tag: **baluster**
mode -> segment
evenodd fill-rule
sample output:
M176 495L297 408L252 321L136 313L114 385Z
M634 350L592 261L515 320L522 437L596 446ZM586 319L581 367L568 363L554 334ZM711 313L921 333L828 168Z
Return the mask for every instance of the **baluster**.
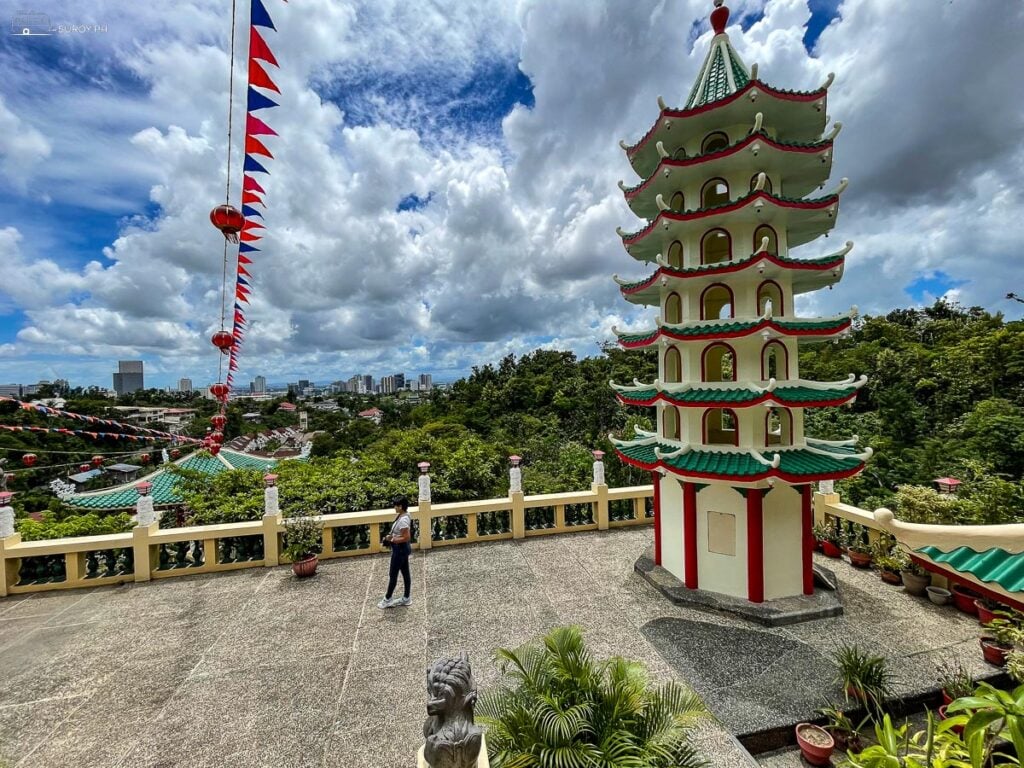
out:
M124 561L125 565L124 570L125 573L134 573L134 550L131 548L126 548L123 550L124 556Z
M191 556L193 567L198 567L204 565L204 558L203 545L200 540L193 541Z
M104 553L105 569L105 573L104 575L108 577L116 575L116 565L117 565L115 552L112 550L105 550Z
M165 570L169 567L170 557L167 548L167 544L161 544L158 549L159 553L159 569Z
M186 558L188 549L188 542L176 542L176 566L184 566L186 562Z
M50 573L52 581L64 581L66 576L66 562L63 555L54 555L51 559Z
M86 553L86 578L93 578L97 576L98 572L98 561L96 552L92 551Z

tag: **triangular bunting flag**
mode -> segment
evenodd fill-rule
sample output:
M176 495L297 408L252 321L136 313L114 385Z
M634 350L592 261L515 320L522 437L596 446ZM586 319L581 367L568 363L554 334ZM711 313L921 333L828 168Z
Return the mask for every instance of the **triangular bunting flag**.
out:
M266 207L262 199L258 195L253 192L247 191L243 191L242 200L243 205L255 205L257 204Z
M243 265L239 264L237 268L237 274L246 276L250 278L253 276L246 270Z
M276 30L268 13L260 0L252 0L251 11L250 17L252 26L260 26Z
M279 89L266 72L260 65L256 58L250 52L249 73L249 85L267 89L275 92L280 93Z
M255 27L250 27L250 40L249 55L251 60L260 59L278 67L279 65L271 51L264 40L259 34Z
M275 107L279 105L250 86L247 95L247 111L251 112L262 109Z
M243 169L246 172L252 172L269 173L261 164L252 157L246 154Z
M241 286L248 288L248 283L243 277L239 276L237 279L237 283Z
M255 252L259 252L259 249L251 245L243 243L239 247L239 253L241 254Z
M253 191L261 193L265 193L265 191L253 177L248 176L244 176L243 181L243 190Z
M238 264L253 264L252 260L241 254L239 254L238 259Z
M261 141L253 136L246 136L245 143L245 154L262 155L273 159L273 156Z
M241 210L243 217L249 218L250 217L256 217L263 218L263 214L256 209L251 206L243 205Z
M254 221L245 220L241 231L243 232L250 231L254 229L261 229L266 227L262 223Z
M240 241L253 242L258 241L262 239L261 236L255 234L251 232L242 232L239 237Z
M248 114L246 124L246 135L268 135L277 136L278 134L261 120L253 115Z
M248 299L247 297L240 293L236 292L236 298L243 302L248 303Z

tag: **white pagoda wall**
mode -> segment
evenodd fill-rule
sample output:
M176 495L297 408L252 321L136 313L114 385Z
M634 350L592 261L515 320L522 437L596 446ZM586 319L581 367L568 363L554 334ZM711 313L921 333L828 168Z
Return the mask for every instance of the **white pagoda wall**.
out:
M684 581L683 504L682 486L674 476L666 475L660 479L660 509L661 531L660 535L661 553L661 565L680 581Z
M742 495L728 485L713 483L697 492L697 539L698 585L700 589L722 593L747 599L747 545L746 500ZM735 516L735 528L734 555L726 555L709 551L708 511L731 514Z
M764 567L764 599L771 599L803 594L802 555L802 500L800 492L791 486L777 482L773 489L763 497Z

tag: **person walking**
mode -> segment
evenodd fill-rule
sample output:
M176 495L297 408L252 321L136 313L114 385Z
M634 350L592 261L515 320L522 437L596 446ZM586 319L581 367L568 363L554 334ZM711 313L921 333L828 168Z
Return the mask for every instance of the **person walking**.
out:
M408 511L408 499L401 495L393 500L394 509L396 516L390 534L384 537L384 542L391 545L391 555L388 586L386 595L378 604L378 608L383 609L396 606L408 606L411 602L411 575L409 559L412 550L411 543L411 518ZM399 573L403 576L404 596L400 598L393 598Z

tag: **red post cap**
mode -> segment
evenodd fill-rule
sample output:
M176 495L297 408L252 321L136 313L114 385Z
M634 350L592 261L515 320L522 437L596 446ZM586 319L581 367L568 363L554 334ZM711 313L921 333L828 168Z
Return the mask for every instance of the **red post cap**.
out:
M418 463L417 466L420 469L421 473L426 473L430 466L430 462L424 461Z
M713 28L716 35L724 33L730 14L729 9L723 5L724 0L714 0L715 8L710 15L710 20Z
M513 466L517 466L521 461L521 457L517 455L510 455L508 459L512 462Z
M14 494L8 491L3 491L5 492L0 492L0 506L5 506L9 504Z
M605 456L605 452L601 450L595 450L591 452L595 458L595 459L600 460Z
M269 488L275 486L278 476L277 474L267 473L264 477L265 486Z
M135 489L136 489L140 496L148 496L153 486L153 484L147 481L143 481L135 485Z

